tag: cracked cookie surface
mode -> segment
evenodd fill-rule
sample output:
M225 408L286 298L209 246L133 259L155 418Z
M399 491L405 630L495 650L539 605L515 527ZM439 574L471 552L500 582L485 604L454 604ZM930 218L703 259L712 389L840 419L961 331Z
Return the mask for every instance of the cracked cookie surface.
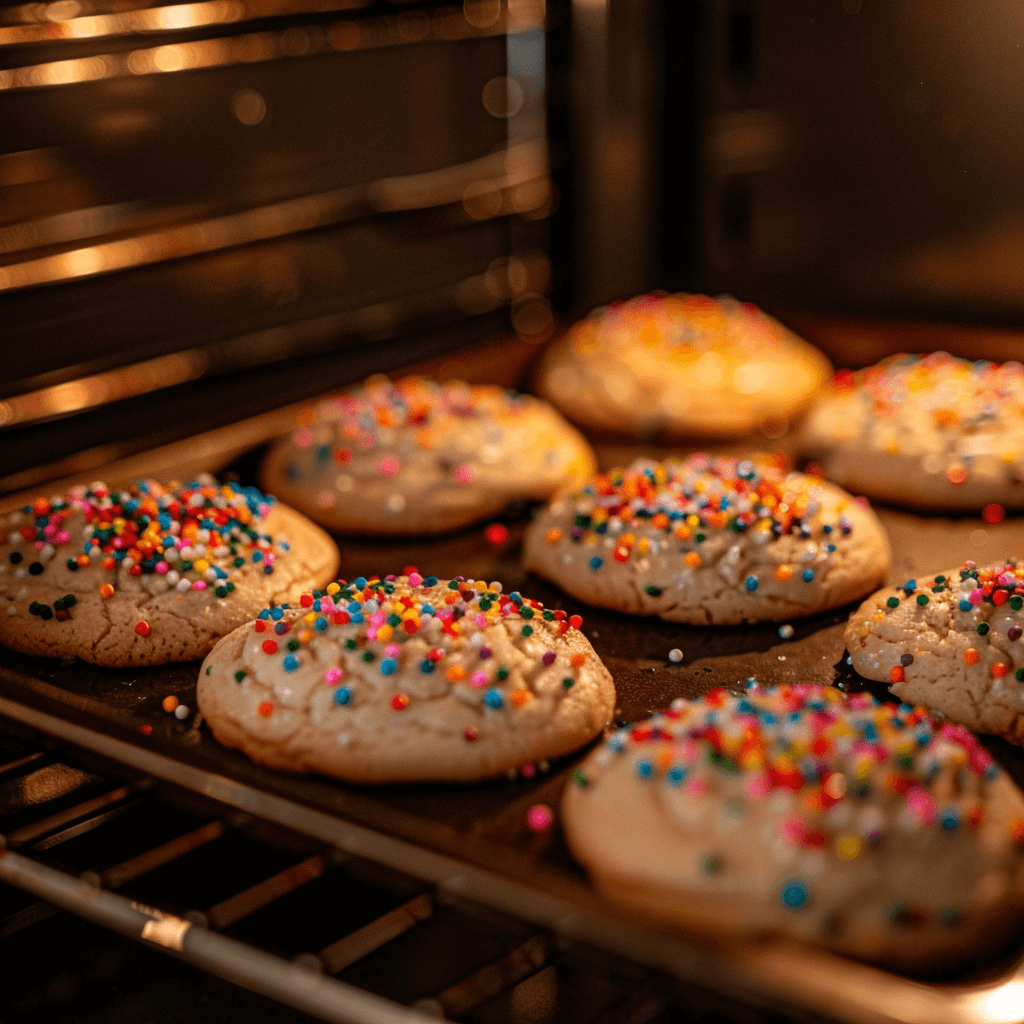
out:
M38 498L32 505L3 517L0 550L0 643L31 655L81 659L110 667L154 665L202 658L222 636L254 617L268 602L295 599L303 590L330 579L337 570L338 551L328 536L303 516L250 488L220 484L207 475L180 487L151 481L113 490L100 483L75 489L61 498Z
M461 579L446 581L415 575L331 584L326 590L303 595L297 607L268 609L220 642L199 671L198 703L217 740L269 766L299 772L316 771L348 781L367 783L478 780L501 775L523 765L571 752L597 736L610 720L616 698L611 676L579 629L581 620L490 584Z
M976 731L1001 735L1015 743L1024 744L1024 566L1015 561L980 567L970 560L959 568L878 591L852 615L844 636L855 670L866 678L889 683L891 691L902 699L922 705Z
M699 625L782 620L836 607L862 596L883 581L889 562L889 543L875 513L835 486L804 474L787 472L781 458L769 456L741 459L695 455L683 460L638 460L626 469L597 475L580 491L558 495L529 527L523 544L525 565L587 604Z
M608 899L662 923L736 938L780 934L893 966L927 971L983 955L1006 941L1024 909L1024 797L965 728L933 720L922 708L880 703L865 693L848 697L832 687L797 685L731 694L722 689L690 703L679 699L664 713L613 734L584 761L565 791L561 816L570 848Z
M836 374L834 393L811 409L798 437L801 450L809 457L820 461L827 476L842 486L880 501L914 508L980 511L986 504L1000 504L1008 508L1024 509L1024 367L1018 362L974 362L939 352L923 356L898 354L855 374L845 370Z
M349 393L330 398L300 413L293 434L271 445L260 471L262 485L331 530L370 535L430 534L456 529L496 514L517 499L544 500L561 486L582 480L595 468L594 456L584 438L545 402L496 387L410 377L394 382L376 377Z
M701 295L647 294L596 309L545 351L534 379L538 393L583 427L641 439L689 437L728 437L747 433L769 423L775 426L802 412L829 375L829 363L821 353L753 305L725 297L714 299Z

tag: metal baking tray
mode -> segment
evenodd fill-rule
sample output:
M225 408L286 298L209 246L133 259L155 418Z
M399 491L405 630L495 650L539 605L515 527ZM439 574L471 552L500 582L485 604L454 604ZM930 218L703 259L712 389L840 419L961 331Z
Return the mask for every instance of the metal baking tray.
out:
M1024 928L1019 946L979 971L939 981L906 977L782 939L730 944L653 928L600 900L566 850L556 816L562 789L581 755L548 765L528 766L515 778L475 785L358 787L315 776L294 776L261 767L216 743L194 708L198 663L139 670L111 670L76 662L31 658L0 648L0 713L157 777L165 778L240 809L382 862L571 937L611 949L691 982L725 991L761 1006L807 1011L842 1021L972 1024L1024 1021ZM848 667L841 635L850 607L792 622L793 637L782 639L778 624L714 628L689 627L586 608L524 571L517 558L528 511L520 507L503 518L509 538L498 546L485 540L483 526L435 539L386 541L339 538L342 578L399 573L412 564L425 573L493 580L584 618L583 630L616 679L618 721L641 719L679 696L691 697L753 677L763 683L830 682L848 689L866 686ZM894 548L893 583L958 565L968 557L983 565L1024 549L1024 518L990 524L974 517L923 516L879 508ZM1024 785L1024 752L999 740L983 740L995 757ZM540 802L556 810L554 826L538 835L527 826L527 810ZM258 450L234 459L227 470L251 483L258 458ZM605 446L598 457L607 466L639 453L635 448ZM185 721L163 711L162 701L171 694L191 710ZM683 650L682 663L668 660L672 648Z

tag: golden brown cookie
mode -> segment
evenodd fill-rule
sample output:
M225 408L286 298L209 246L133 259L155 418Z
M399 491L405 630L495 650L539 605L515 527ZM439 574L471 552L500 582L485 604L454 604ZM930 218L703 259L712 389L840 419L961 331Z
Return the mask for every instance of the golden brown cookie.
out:
M595 468L594 456L584 439L545 402L493 386L474 386L461 382L439 383L415 376L393 383L381 376L346 394L331 398L301 413L295 431L272 446L260 470L262 486L334 531L380 535L426 534L448 531L494 516L515 500L545 500L560 486L581 480Z
M722 296L647 294L595 310L546 350L535 376L536 391L582 427L641 440L688 437L729 438L764 427L777 437L789 420L803 412L831 370L825 356L753 305Z
M330 579L337 570L338 552L330 538L304 517L251 489L203 476L182 487L145 480L136 486L112 490L99 483L75 489L60 499L42 499L3 518L0 551L0 642L16 650L39 656L74 657L106 666L142 666L202 658L218 640L271 603L296 599L302 591Z
M525 565L587 604L699 625L783 620L836 607L860 597L881 583L889 566L889 544L881 524L871 510L840 489L820 479L786 471L783 459L769 456L741 459L698 454L682 460L639 460L626 469L597 475L583 489L558 495L531 524L524 539Z
M820 460L826 476L848 489L894 505L941 510L980 510L989 503L1017 509L1024 508L1024 367L1018 362L974 362L939 352L924 356L897 354L864 371L838 373L832 395L813 408L803 426L798 445L809 458Z
M218 643L199 672L198 704L218 740L271 767L300 772L314 771L361 783L482 780L516 770L520 766L571 752L597 736L611 719L615 697L611 676L579 629L581 620L490 584L457 578L449 582L413 575L335 584L302 596L297 607L269 609Z
M784 935L892 966L925 970L975 959L1004 942L1024 912L1024 797L966 729L932 720L923 709L879 703L867 694L848 697L832 687L798 685L732 694L720 689L694 702L676 701L668 711L613 735L584 761L566 790L562 810L567 841L602 893L611 901L661 923L732 937Z
M979 732L1000 734L1013 742L1024 744L1024 568L1015 560L979 568L972 560L957 569L883 589L869 598L851 617L844 636L855 670L865 678L887 682L894 694Z

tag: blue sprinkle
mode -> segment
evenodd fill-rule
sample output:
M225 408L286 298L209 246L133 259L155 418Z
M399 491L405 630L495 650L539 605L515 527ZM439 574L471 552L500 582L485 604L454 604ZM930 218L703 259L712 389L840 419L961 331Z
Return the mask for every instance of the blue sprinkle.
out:
M488 690L484 697L484 703L489 707L496 710L502 708L503 704L503 699L499 690L493 688Z
M257 617L262 620L267 621L271 616L270 610L265 608L259 612Z
M961 612L970 612L973 606L970 601L966 599L960 599L958 607Z
M682 766L674 765L667 771L666 779L669 785L674 786L679 786L685 779L687 773L686 768Z
M435 664L428 659L423 659L420 664L420 671L425 674L432 674L435 670Z
M286 474L289 480L296 481L301 478L301 472L296 464L289 464L286 470Z
M270 609L270 616L273 620L277 621L282 619L284 613L281 607L275 607Z
M320 616L315 620L314 627L317 631L322 632L326 630L329 624L327 618Z
M784 885L781 891L781 901L788 909L801 909L809 902L809 892L806 886L801 882L797 880L791 880Z
M801 575L804 582L811 582L814 578L814 574L813 570L809 569L804 569Z
M290 672L296 670L299 666L298 658L293 654L288 654L283 660L282 665L285 671Z
M875 742L878 738L877 730L874 724L870 722L865 722L863 725L863 731L864 739L870 742Z
M423 582L426 587L432 587L436 585L438 581L438 577L432 575L424 578Z
M367 584L366 578L360 576L355 580L353 584L356 588L361 589L365 588Z
M265 565L263 568L263 574L267 575L273 574L274 570L273 566L269 565Z
M358 612L350 613L350 620L349 620L351 624L360 624L364 622L364 616Z
M326 445L319 445L316 450L316 457L319 462L323 463L327 462L330 456L330 448Z
M385 675L391 675L397 670L398 664L397 660L388 656L382 660L379 667L381 673Z
M312 606L312 610L317 612L321 611L321 601L318 597L313 603Z
M602 558L595 555L590 559L588 564L592 570L597 570L602 566L603 562Z
M953 808L948 808L941 813L940 818L940 822L943 829L947 831L955 831L959 825L959 818L956 812Z
M910 594L916 589L917 585L915 579L910 579L904 584L902 588L906 594Z
M645 759L641 759L636 764L636 771L638 776L645 779L651 777L653 771L653 767L650 761Z
M334 691L333 698L336 703L340 705L345 705L349 703L351 699L351 692L349 688L345 686L341 686Z
M984 774L984 778L989 781L991 781L995 779L999 773L998 769L994 763L987 765Z
M255 563L261 562L263 559L263 555L261 551L256 551L252 554L251 561Z
M434 608L428 604L424 604L421 609L421 614L425 614L429 616L434 616L435 612Z
M752 592L756 591L759 585L759 580L757 576L753 575L749 575L746 579L745 584L747 592Z

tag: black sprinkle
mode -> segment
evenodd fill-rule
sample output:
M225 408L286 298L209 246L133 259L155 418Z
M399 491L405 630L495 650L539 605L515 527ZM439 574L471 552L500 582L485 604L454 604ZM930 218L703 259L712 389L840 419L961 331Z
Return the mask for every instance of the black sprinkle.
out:
M28 567L29 574L35 576L41 575L45 569L41 562L36 561L31 563Z

